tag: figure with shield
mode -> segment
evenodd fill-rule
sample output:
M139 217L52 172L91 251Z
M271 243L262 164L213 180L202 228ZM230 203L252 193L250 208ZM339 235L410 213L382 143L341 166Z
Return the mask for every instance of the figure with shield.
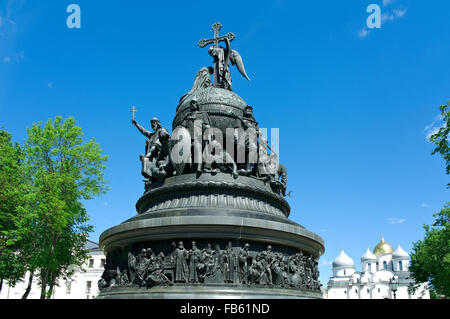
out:
M181 122L181 126L185 127L188 131L190 135L191 141L191 172L197 172L197 174L201 174L204 170L211 171L211 165L209 164L204 165L203 155L203 151L209 140L204 141L203 136L204 132L211 127L210 119L208 113L204 111L200 111L200 108L197 99L193 98L190 102L190 112L186 116ZM176 167L180 174L184 172L180 167L182 166L177 163Z

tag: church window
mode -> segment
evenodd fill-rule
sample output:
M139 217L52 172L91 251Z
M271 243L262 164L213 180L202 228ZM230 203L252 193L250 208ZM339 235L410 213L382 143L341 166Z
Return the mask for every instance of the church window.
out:
M385 261L383 261L383 269L388 269L387 262Z
M106 262L106 259L101 259L101 267L104 267Z
M94 259L89 259L89 268L93 268L94 263Z

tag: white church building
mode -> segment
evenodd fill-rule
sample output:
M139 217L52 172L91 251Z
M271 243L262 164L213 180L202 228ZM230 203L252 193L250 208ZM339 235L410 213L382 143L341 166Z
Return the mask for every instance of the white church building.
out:
M104 270L104 265L106 261L106 258L103 252L95 242L88 240L85 247L88 251L89 260L82 266L82 270L76 270L69 280L61 280L54 288L52 296L52 299L90 299L95 298L98 294L98 283ZM13 287L8 285L7 281L4 282L0 295L0 299L21 299L28 285L28 274L26 274L23 281ZM34 276L34 278L31 291L27 299L39 299L41 291L37 276Z
M361 272L356 271L354 262L342 249L341 252L332 263L333 274L328 283L324 298L331 299L429 299L430 297L427 283L417 285L412 277L410 277L409 266L410 255L399 246L395 252L391 245L385 241L382 235L381 241L377 244L372 252L368 249L361 258L362 270Z

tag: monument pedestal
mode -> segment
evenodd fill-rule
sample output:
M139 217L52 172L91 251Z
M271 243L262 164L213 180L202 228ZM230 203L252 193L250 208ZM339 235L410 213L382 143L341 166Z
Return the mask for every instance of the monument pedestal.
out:
M318 281L317 260L324 251L323 239L287 218L290 208L282 197L273 193L265 182L249 177L234 178L228 174L219 173L215 175L203 174L193 181L193 176L185 175L168 178L162 183L142 196L137 203L138 215L117 226L110 228L101 235L100 246L107 254L114 277L114 268L137 271L138 266L130 265L130 253L137 258L141 249L150 248L155 256L162 252L165 260L161 262L161 271L170 282L161 282L155 286L146 284L141 288L134 274L134 282L121 283L117 279L112 287L102 290L99 298L275 298L321 298L320 286ZM176 267L174 259L175 248L181 240L185 249L185 282L176 280L174 273ZM193 240L198 250L195 264L190 266ZM249 249L243 250L247 243ZM268 255L268 260L261 260Z

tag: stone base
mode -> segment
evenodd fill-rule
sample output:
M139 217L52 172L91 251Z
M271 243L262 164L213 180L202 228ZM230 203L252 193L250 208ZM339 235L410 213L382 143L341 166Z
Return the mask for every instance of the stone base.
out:
M149 288L142 288L128 287L107 289L98 295L97 299L321 299L323 295L319 292L312 292L308 290L272 288L268 287L248 287L241 285L236 285L225 287L218 285L201 285L196 286L190 285L177 285L175 286L160 286Z

